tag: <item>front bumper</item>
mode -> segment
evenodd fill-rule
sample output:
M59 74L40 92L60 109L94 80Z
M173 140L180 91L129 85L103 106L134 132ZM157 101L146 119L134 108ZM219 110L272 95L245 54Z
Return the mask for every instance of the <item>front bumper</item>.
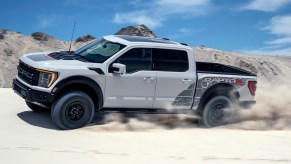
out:
M16 93L27 101L34 102L36 102L45 104L49 104L53 102L55 98L55 95L47 92L45 92L34 90L29 87L28 87L20 82L20 81L15 78L14 80L13 78L13 82L12 86L15 93Z

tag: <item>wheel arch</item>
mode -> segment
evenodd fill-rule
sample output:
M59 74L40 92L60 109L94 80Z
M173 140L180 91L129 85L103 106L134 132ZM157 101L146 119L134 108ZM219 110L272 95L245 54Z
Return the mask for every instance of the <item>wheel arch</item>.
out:
M197 109L198 113L200 113L203 111L204 107L208 101L212 98L216 96L221 95L228 97L232 102L236 103L240 96L239 92L238 91L233 85L226 83L218 83L220 84L216 84L207 89L204 93L201 98Z
M56 95L54 101L59 98L62 94L71 90L77 90L82 91L89 95L91 97L95 107L95 110L98 110L102 108L103 106L103 93L99 84L92 79L88 77L82 76L73 76L62 80L53 88L52 93Z

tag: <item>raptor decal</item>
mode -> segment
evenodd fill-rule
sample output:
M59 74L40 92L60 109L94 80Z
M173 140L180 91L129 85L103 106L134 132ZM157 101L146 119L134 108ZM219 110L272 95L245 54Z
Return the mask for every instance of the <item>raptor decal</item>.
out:
M237 84L242 86L245 85L245 80L238 78L234 78L218 77L206 77L208 78L203 78L203 80L201 82L201 87L203 88L207 88L211 85L218 83L222 83Z

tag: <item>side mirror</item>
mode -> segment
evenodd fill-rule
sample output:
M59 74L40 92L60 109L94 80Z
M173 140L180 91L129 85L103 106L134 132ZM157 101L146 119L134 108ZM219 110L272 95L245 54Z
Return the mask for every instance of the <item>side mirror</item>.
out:
M122 74L126 73L126 66L123 64L117 63L113 63L112 66L110 66L109 72L112 73Z

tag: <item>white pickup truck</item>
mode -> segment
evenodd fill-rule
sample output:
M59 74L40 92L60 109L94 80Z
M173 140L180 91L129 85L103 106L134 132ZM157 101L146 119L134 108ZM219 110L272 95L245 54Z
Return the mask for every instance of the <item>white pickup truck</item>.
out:
M192 48L182 44L165 39L131 36L105 36L95 40L75 51L48 52L34 53L24 55L20 58L17 77L13 81L13 88L15 92L24 98L29 108L36 112L51 110L51 116L54 123L61 129L73 129L83 127L91 122L95 113L115 110L121 112L133 111L138 112L155 112L160 113L164 111L196 111L201 117L201 121L208 127L220 126L228 123L235 109L240 106L247 107L255 103L254 98L256 87L256 75L244 70L225 65L214 63L195 62L195 55Z

